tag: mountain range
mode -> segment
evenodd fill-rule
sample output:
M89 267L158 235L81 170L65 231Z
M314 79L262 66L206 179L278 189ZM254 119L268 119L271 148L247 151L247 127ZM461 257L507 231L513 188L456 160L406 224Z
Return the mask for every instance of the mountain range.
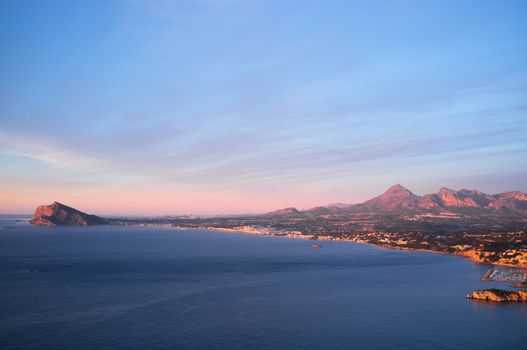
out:
M398 184L391 187L381 195L362 203L346 205L340 203L312 208L305 211L300 211L295 208L285 208L268 213L268 215L293 215L306 213L316 215L344 212L361 213L395 214L414 213L428 213L457 212L478 214L491 213L514 215L527 215L527 194L519 191L514 191L491 195L475 190L468 190L464 189L457 191L443 187L436 193L419 196L402 186Z
M345 204L339 203L316 207L302 211L293 207L283 208L266 214L270 216L286 216L309 215L316 216L351 213L402 214L448 213L449 212L476 215L492 214L514 216L527 216L527 194L519 191L514 191L491 195L475 190L468 190L464 189L457 191L446 188L441 188L438 193L428 194L421 196L415 194L398 183L379 196L359 204ZM47 205L42 205L37 208L33 217L29 222L33 224L47 226L63 225L78 226L109 224L112 220L88 214L58 202Z

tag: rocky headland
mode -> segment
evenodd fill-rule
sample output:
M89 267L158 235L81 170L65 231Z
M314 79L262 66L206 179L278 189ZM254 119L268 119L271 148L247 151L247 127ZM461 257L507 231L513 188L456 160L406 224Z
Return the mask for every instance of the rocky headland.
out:
M33 216L29 221L29 223L42 226L85 226L107 224L107 220L94 215L90 215L60 203L55 202L49 205L42 205L37 208Z
M495 302L527 302L527 290L509 291L497 289L487 289L483 290L479 290L475 291L471 294L467 294L467 299L488 301Z

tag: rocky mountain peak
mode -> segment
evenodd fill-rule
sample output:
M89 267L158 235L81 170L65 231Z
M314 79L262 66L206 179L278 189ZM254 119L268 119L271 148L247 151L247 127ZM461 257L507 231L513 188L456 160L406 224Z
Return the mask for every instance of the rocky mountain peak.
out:
M411 196L415 195L413 193L403 186L399 184L396 184L389 188L383 195L388 195Z
M441 187L438 193L438 194L442 196L445 195L455 194L457 192L449 188L445 187Z

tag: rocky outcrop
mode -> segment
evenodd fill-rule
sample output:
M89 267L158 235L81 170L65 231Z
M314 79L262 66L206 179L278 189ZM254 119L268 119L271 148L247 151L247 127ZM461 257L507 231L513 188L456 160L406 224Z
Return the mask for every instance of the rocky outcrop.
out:
M479 290L475 291L471 294L467 295L467 299L488 301L497 302L527 302L527 290L520 290L516 292L497 289L487 289L485 290Z
M496 198L490 203L488 207L503 211L522 212L527 213L527 195L524 193L516 191L517 192L508 192L500 194L493 196Z
M436 195L439 203L443 206L448 207L470 207L468 208L480 207L480 204L473 197L471 192L467 190L456 191L443 187Z
M106 224L107 220L94 215L87 214L70 207L57 202L52 203L54 204L46 205L42 205L37 208L34 215L28 223L44 226L85 226Z

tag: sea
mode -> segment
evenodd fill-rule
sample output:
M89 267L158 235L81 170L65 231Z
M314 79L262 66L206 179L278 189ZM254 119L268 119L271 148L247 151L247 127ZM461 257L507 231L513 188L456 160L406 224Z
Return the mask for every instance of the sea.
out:
M498 304L468 300L464 297L473 290L492 287L512 288L504 283L481 282L480 278L489 267L475 264L461 257L438 254L384 249L370 245L344 242L320 242L321 248L312 248L313 241L215 231L185 231L166 228L102 226L84 227L40 227L26 224L27 217L1 216L0 221L0 349L351 349L527 349L527 304Z

